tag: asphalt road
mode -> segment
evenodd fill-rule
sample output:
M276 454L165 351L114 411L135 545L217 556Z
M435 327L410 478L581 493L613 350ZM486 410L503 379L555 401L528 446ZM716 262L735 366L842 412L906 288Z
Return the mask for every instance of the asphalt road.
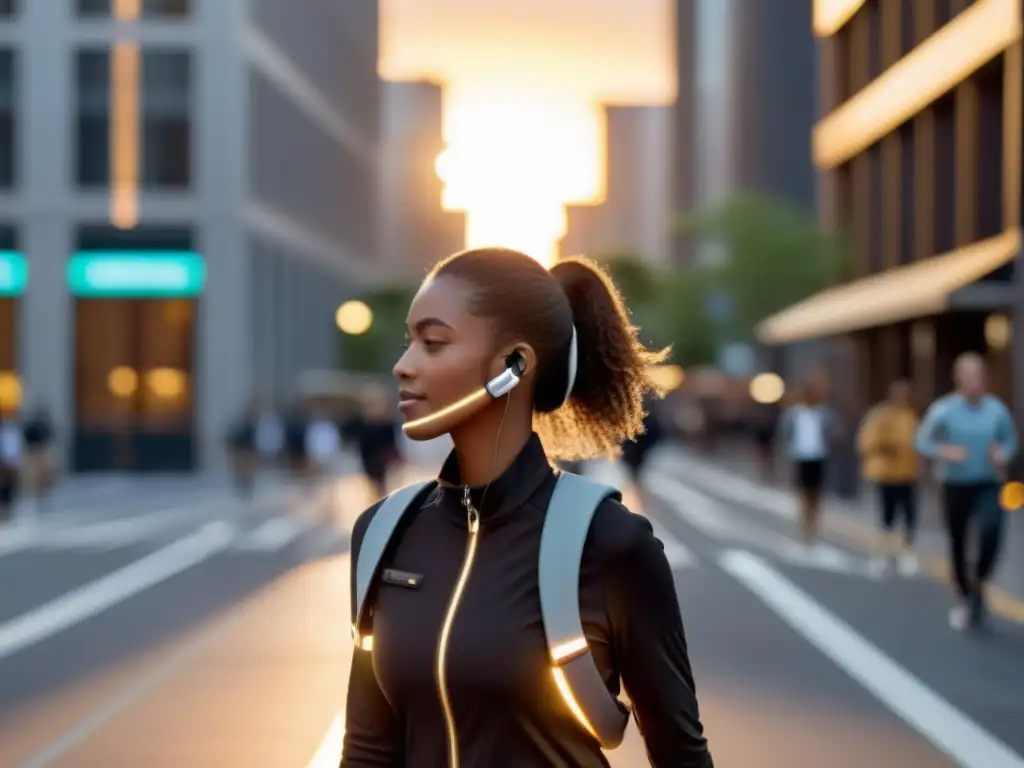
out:
M191 516L126 515L119 528L106 521L38 532L0 552L0 767L54 766L81 768L254 765L271 768L337 765L350 646L347 623L348 567L345 530L365 501L366 490L350 478L315 500L285 497L243 510L213 503ZM791 521L738 504L692 476L681 482L669 461L655 461L641 494L628 493L631 503L656 523L677 579L707 733L719 768L933 768L1024 768L1024 628L998 622L988 637L955 634L945 626L946 588L925 576L880 581L869 576L862 555L834 544L810 556L794 541ZM609 757L617 768L647 765L637 733ZM617 482L613 467L595 473Z

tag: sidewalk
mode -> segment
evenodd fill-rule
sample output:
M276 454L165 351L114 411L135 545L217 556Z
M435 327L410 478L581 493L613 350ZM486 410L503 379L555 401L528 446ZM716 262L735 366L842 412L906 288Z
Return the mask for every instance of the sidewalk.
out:
M797 512L796 501L788 487L780 480L773 484L764 483L754 457L742 449L724 450L711 457L702 456L690 448L675 444L660 450L655 462L658 467L671 470L679 477L718 492L720 496L794 520ZM1010 618L1024 623L1024 512L1007 512L1005 538L994 584L999 590L992 603ZM868 550L875 542L878 514L870 487L853 502L831 496L826 503L825 530ZM926 491L922 500L917 548L929 573L937 578L948 581L947 560L947 543L935 495Z

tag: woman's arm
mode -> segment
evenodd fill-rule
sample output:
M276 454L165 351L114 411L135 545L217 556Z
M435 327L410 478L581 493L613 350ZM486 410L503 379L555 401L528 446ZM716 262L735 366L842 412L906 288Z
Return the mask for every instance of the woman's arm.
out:
M340 768L396 768L401 765L401 736L395 714L379 687L373 669L371 652L355 649L352 661L346 707L346 724Z
M402 764L401 734L395 713L378 685L373 667L371 652L357 647L353 652L347 696L345 733L340 768L396 768ZM363 536L379 504L362 513L354 526L351 550L352 622L355 623L355 574L359 551Z
M662 544L654 537L650 523L646 519L623 510L630 518L631 535L604 580L612 622L616 657L623 683L632 703L653 768L713 768L713 763L703 731L673 573L665 556Z

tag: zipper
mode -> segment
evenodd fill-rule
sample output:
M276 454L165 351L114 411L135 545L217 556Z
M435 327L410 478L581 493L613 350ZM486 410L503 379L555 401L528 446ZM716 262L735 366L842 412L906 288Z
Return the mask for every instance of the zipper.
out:
M446 683L446 659L448 643L453 623L467 582L474 563L479 535L480 521L479 511L472 504L469 485L463 488L462 504L466 508L468 528L467 544L462 566L450 598L438 641L437 670L437 683L444 716L448 743L449 768L459 768L458 734Z

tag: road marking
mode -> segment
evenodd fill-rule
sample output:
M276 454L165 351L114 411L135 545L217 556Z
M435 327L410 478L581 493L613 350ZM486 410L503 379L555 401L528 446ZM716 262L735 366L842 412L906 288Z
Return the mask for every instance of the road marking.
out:
M661 541L667 561L673 570L696 565L697 560L694 554L682 542L653 519L647 518L652 525L654 536Z
M649 515L647 519L651 523L654 535L661 541L665 554L670 566L673 570L696 565L697 559L690 549ZM632 484L626 472L622 470L621 464L605 461L590 463L586 468L585 474L597 482L612 486L626 494Z
M337 768L341 760L342 755L345 729L345 713L344 709L336 714L312 758L305 768Z
M292 517L275 517L267 520L254 530L239 540L235 545L236 549L265 552L275 552L287 545L309 528L309 521Z
M876 577L869 563L822 541L809 550L804 544L782 534L765 528L749 520L741 522L725 510L720 502L688 486L676 478L668 477L651 471L644 480L648 490L661 498L669 510L706 535L719 540L726 540L763 549L791 565L849 575Z
M11 655L98 614L148 588L153 586L198 564L227 548L234 536L228 525L214 522L168 546L28 612L0 626L0 659Z
M745 586L797 632L872 694L891 711L951 758L962 768L1024 768L1024 759L926 686L906 669L890 658L753 554L738 549L721 554L721 567Z

